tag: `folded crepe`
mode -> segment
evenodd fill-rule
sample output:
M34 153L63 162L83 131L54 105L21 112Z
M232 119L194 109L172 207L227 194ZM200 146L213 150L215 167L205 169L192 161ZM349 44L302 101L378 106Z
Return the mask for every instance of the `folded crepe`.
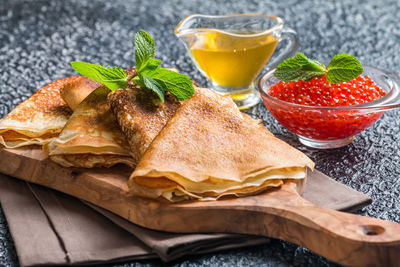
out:
M306 155L275 137L262 125L257 121L243 115L230 98L224 97L208 89L196 89L195 95L190 99L184 102L147 148L135 170L131 176L128 184L132 193L142 196L152 198L162 197L174 202L187 199L214 200L225 195L245 196L258 193L267 189L280 186L285 180L298 183L297 189L301 192L304 187L307 166L313 170L314 164ZM126 120L124 124L129 124L131 120Z
M137 86L131 88L115 90L108 95L108 103L119 124L121 129L128 141L134 161L137 164L151 143L172 116L174 115L180 104L175 98L168 94L166 94L164 103L161 103L159 99L152 91L145 89L145 90Z
M71 109L75 110L82 101L92 92L96 89L103 85L84 76L77 76L76 78L65 84L61 87L60 92L61 96Z
M65 167L82 167L86 168L99 167L109 167L116 164L121 163L134 167L135 163L133 159L127 142L121 131L115 118L111 112L107 103L107 96L111 90L104 86L100 86L88 95L80 104L76 106L73 113L58 137L54 139L43 147L45 154L49 156L51 160ZM74 86L80 86L76 83L70 85L69 90L76 91Z
M76 76L76 78L65 84L61 87L60 92L61 96L71 109L75 110L78 106L89 94L102 85L101 83L95 81L88 78L84 76ZM133 68L129 69L125 69L126 75L132 75L137 71Z
M42 145L47 143L52 138L58 135L64 126L72 112L71 110L61 97L60 90L64 85L77 78L77 76L72 76L54 81L41 88L29 98L20 104L0 121L0 144L8 148L12 148L30 145Z

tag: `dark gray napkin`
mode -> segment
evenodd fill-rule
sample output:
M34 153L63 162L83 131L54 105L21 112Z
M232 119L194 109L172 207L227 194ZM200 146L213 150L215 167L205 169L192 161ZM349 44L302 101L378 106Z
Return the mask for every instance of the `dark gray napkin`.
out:
M206 253L231 248L268 243L268 238L233 234L176 234L150 230L131 223L105 210L88 203L84 204L77 199L44 187L31 184L0 174L0 202L3 208L15 245L21 266L79 264L90 264L154 258L160 258L166 262L186 255ZM341 210L355 210L369 204L372 200L365 195L335 181L317 171L309 175L305 192L303 197L321 206Z

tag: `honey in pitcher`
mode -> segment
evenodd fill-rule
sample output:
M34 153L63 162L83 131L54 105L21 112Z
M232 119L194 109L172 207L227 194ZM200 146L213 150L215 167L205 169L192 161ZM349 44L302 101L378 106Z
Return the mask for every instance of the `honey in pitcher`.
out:
M278 43L278 39L271 35L257 35L253 33L240 33L228 34L216 31L210 32L197 33L198 35L195 42L190 49L193 57L199 66L211 80L212 82L224 87L241 89L248 88L267 63L274 51Z

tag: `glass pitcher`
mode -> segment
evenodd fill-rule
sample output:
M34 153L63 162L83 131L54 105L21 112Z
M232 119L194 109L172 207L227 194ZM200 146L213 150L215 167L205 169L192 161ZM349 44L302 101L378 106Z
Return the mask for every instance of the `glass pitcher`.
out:
M274 52L278 42L285 39L289 40L286 47L274 61L268 64L269 69L276 67L279 63L289 57L293 57L299 47L299 41L295 31L284 26L283 19L275 16L259 14L238 14L217 16L195 14L184 18L175 29L176 36L182 40L189 54L199 71L212 82L212 89L222 94L231 96L234 101L241 110L253 106L259 102L259 96L254 83Z

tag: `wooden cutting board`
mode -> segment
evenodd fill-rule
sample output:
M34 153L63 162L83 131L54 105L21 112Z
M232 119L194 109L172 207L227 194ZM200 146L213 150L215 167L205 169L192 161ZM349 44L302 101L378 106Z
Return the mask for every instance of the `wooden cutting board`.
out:
M51 188L85 200L110 211L134 223L148 228L173 232L225 232L262 235L288 241L297 244L340 264L355 266L400 266L400 224L392 222L331 210L317 206L299 196L293 183L286 183L279 189L255 196L204 202L198 201L174 204L163 201L151 200L133 196L128 192L127 181L132 170L123 166L117 166L109 169L103 168L88 169L64 168L45 158L40 148L23 149L0 149L0 172L34 183Z

